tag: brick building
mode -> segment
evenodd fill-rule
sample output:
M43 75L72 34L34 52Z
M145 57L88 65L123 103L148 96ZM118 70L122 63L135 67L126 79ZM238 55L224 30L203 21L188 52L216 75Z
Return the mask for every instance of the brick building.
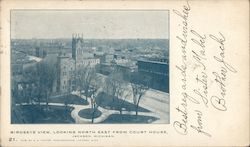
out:
M57 92L66 93L74 89L74 83L75 65L75 61L71 58L67 56L63 55L59 55L57 58L57 68L58 73L57 77L56 90Z
M138 67L138 71L139 75L148 77L150 81L149 82L149 87L151 87L151 88L166 92L169 92L169 65L167 62L163 62L166 60L160 60L156 61L148 60L142 59L144 60L138 60L137 63Z
M78 34L73 34L72 39L72 57L75 61L75 67L76 69L81 67L82 66L89 66L93 67L98 64L100 64L100 59L94 56L94 52L93 48L88 42L84 41L84 39Z

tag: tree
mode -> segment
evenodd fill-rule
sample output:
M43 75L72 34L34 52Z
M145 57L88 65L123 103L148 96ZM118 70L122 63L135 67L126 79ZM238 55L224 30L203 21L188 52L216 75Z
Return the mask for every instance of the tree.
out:
M24 69L23 77L26 82L32 83L36 86L32 88L35 88L36 90L35 95L31 95L31 99L34 100L35 97L37 97L39 106L42 99L45 99L46 105L46 111L48 108L48 99L52 92L53 86L54 81L56 80L57 70L56 66L56 62L50 62L46 60L36 63L35 63L31 66ZM29 91L30 91L30 89L26 89Z
M136 107L136 115L138 115L138 111L139 105L141 99L148 89L148 87L144 86L145 85L132 83L131 84L133 95L133 101Z
M87 100L89 96L91 96L89 92L90 88L91 88L91 84L96 77L96 72L95 68L91 67L89 66L91 65L86 65L88 66L83 66L78 69L77 72L77 82L80 89L80 94L83 89L84 91L84 92L86 99Z
M67 91L65 96L64 94L65 98L64 101L65 109L65 113L69 110L68 107L69 104L73 102L71 98L72 83L74 82L75 78L75 73L74 72L70 72L68 76L69 76L69 78L67 82L66 81L67 85Z
M121 115L122 113L122 108L126 98L128 97L124 97L124 93L126 89L126 87L128 83L124 80L123 79L123 73L120 71L114 68L114 69L109 76L105 79L105 83L106 93L112 97L112 101L117 105Z
M80 94L83 90L87 101L89 97L90 99L91 104L92 112L91 110L92 119L92 123L94 123L94 119L95 113L98 109L98 107L96 103L95 99L97 95L98 90L100 86L100 84L98 80L98 76L97 76L95 67L91 67L89 64L85 66L81 66L78 70L77 68L77 74L76 78L77 80L77 84L80 89Z
M138 115L138 111L140 102L142 97L144 96L146 92L149 88L149 84L151 79L150 77L145 75L141 75L137 73L136 73L132 76L131 77L131 84L133 97L133 101L135 105L136 109L135 108L136 113L136 117Z
M96 98L98 94L98 91L100 87L100 83L99 82L100 80L97 75L96 78L92 80L90 93L91 97L91 101L92 115L91 113L92 117L92 123L94 123L95 114L98 109L98 106L96 102Z
M123 109L122 109L124 104L126 101L126 100L129 96L128 92L127 94L125 93L128 83L127 81L123 80L121 80L120 83L121 84L118 91L118 96L117 97L119 100L118 106L119 108L120 114L122 114Z
M91 104L92 112L91 116L92 115L91 120L92 124L93 122L94 124L95 114L98 109L98 105L96 103L96 99L98 88L99 87L94 87L91 91Z
M122 81L121 77L122 79L122 74L118 72L113 72L105 79L105 83L106 87L105 85L106 92L110 95L111 95L111 96L113 100L114 103L115 99L118 99L119 95L122 91L122 86L121 82L122 84L121 80Z
M31 66L24 69L22 77L22 92L24 97L27 97L25 96L26 94L24 93L28 93L24 91L28 90L24 87L26 87L24 83L31 83L35 85L39 85L38 84L39 75L36 65L37 67L36 62L35 64ZM32 90L33 91L29 100L29 102L30 104L33 100L34 102L36 97L37 96L35 92L39 92L34 90L36 89L35 88L37 87L34 86ZM39 100L39 104L40 106L40 102Z
M46 106L46 110L48 110L48 99L50 96L52 92L53 86L54 81L56 80L57 70L55 63L50 63L46 61L42 61L37 64L38 78L39 87L41 94L40 92L40 97L41 97L45 98Z
M70 97L70 92L71 88L70 87L71 85L69 80L67 83L67 90L66 95L63 95L64 99L65 113L68 111L68 106L72 101Z

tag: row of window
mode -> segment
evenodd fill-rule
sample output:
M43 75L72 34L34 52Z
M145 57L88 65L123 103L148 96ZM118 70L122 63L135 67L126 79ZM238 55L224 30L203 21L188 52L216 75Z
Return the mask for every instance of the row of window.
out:
M67 72L63 72L62 75L65 76L67 75ZM69 71L69 73L70 75L74 73L73 71Z
M99 62L99 60L97 59L93 60L85 60L81 62L77 62L80 63L81 63L85 65L90 64L98 64Z

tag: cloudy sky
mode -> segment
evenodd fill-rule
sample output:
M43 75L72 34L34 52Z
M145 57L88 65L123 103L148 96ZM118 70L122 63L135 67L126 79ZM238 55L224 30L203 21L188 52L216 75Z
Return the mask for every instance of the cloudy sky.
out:
M11 38L19 39L40 38L71 38L72 33L76 33L83 34L84 38L114 39L129 38L156 38L169 39L169 26L168 19L169 15L168 11L37 11L39 10L28 11L15 10L11 12Z

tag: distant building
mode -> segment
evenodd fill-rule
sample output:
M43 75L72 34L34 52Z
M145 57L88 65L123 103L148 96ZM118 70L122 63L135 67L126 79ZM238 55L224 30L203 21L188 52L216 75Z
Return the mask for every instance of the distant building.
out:
M100 58L97 58L94 53L95 48L90 47L88 43L85 47L85 43L82 37L74 34L72 38L72 48L71 53L66 52L62 52L58 55L57 60L57 69L58 67L57 77L56 84L55 82L56 87L55 91L57 92L64 93L70 92L76 88L75 74L77 69L83 67L89 66L90 68L94 67L98 64L100 64Z
M34 56L28 55L22 52L14 51L12 51L11 58L11 68L12 76L18 75L22 75L24 70L35 65L38 62L42 61L44 59L40 58Z
M150 87L154 89L160 90L165 92L169 92L169 67L168 63L164 62L154 61L148 60L142 59L144 60L138 60L137 62L139 75L148 77L150 81L149 84Z
M94 57L100 57L104 55L104 52L100 51L95 51L94 53Z
M109 75L111 73L112 69L112 67L110 63L103 63L99 64L97 69L99 69L97 71L102 74L105 75Z
M24 98L24 99L28 98L28 95L30 95L30 91L25 91L28 93L23 93L25 90L30 88L36 83L30 78L32 77L24 77L23 75L26 71L27 69L34 68L38 62L39 62L43 59L34 56L28 55L22 52L12 50L11 57L11 86L12 96L17 97L15 96L20 96L20 98Z
M121 73L122 75L123 80L128 81L130 80L130 75L135 71L135 67L131 65L125 64L127 65L118 64L116 66L115 64L116 71Z
M106 54L108 53L104 54L102 61L102 63L112 63L110 62L114 60L114 55L112 54Z
M121 54L114 54L114 59L117 60L125 59L125 56Z
M35 50L35 56L37 57L44 58L47 54L45 50L40 48L41 47L36 47Z
M160 57L156 58L150 58L147 60L153 61L166 63L170 63L167 61L170 61L166 58Z
M90 45L88 41L84 41L83 37L78 34L73 34L72 39L72 58L77 61L88 58L94 58L94 54L95 48L90 46Z
M91 47L90 46L88 42L86 42L87 45L85 45L85 43L83 39L79 34L75 35L75 33L72 37L72 57L75 61L75 65L76 69L81 67L82 66L88 66L93 67L98 64L100 64L100 58L95 57L94 55L95 48Z
M57 64L58 72L56 84L56 90L57 92L66 93L74 89L74 82L75 66L75 62L72 58L65 56L62 55L57 57Z
M76 63L76 68L80 68L82 66L87 67L85 66L93 67L97 65L98 64L100 64L100 59L96 58L91 58L93 59L83 59L77 62Z

